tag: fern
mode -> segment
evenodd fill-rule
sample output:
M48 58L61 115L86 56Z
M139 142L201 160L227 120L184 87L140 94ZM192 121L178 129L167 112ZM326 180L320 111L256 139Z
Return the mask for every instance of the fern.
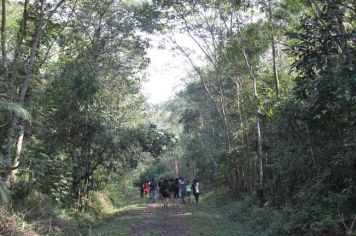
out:
M13 112L19 117L25 120L30 121L31 121L31 116L29 112L19 104L18 103L10 102L7 101L3 99L0 99L0 109L1 109Z

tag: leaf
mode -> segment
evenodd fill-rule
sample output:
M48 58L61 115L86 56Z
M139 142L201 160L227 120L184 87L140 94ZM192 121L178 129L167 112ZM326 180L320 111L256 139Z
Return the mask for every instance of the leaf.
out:
M31 121L31 117L30 113L19 104L11 102L6 101L4 100L0 100L0 109L8 110L9 111L13 112L19 117L25 120L30 121Z

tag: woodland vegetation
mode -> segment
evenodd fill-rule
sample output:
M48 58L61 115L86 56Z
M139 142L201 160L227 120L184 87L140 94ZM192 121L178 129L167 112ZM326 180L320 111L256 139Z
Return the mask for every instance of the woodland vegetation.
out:
M354 235L356 220L356 51L355 44L356 6L353 0L160 0L146 1L124 0L1 0L0 118L0 172L2 177L0 183L0 232L6 234L17 230L16 225L5 220L23 214L23 220L28 222L46 214L89 212L99 194L118 191L113 186L127 186L147 175L172 176L179 170L179 174L192 178L198 176L205 187L253 207L270 212L279 224L269 231L269 235ZM175 46L171 49L184 56L192 71L186 76L185 87L172 99L154 107L148 103L141 90L145 77L144 72L150 62L145 51L151 46L149 34L159 34ZM177 32L188 35L204 56L203 63L197 61L191 49L174 38ZM48 205L43 212L32 210L25 214L32 206L44 202ZM41 234L48 234L50 229L42 227L34 229Z

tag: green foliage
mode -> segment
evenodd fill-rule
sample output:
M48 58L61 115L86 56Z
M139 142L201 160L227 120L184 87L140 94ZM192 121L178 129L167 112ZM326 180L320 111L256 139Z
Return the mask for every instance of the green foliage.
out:
M12 112L17 116L27 121L31 121L31 114L21 105L13 102L9 102L4 99L0 99L0 110L6 111L8 112ZM0 95L1 97L1 93Z
M341 224L340 212L347 215L346 220L349 224L355 211L351 205L354 200L355 189L351 181L354 181L352 166L355 161L350 151L349 141L354 132L345 130L343 134L336 134L326 130L322 131L318 128L313 128L308 125L308 114L303 105L292 101L279 107L273 120L266 129L268 137L275 137L269 139L269 144L272 148L268 150L269 164L267 171L271 174L270 181L266 189L266 193L271 196L272 203L278 206L280 202L289 201L294 215L289 219L295 226L294 230L301 230L301 228L307 232L312 232L316 235L332 232L336 235L342 235L344 230ZM297 205L298 209L294 210L293 205ZM305 137L306 141L300 141Z
M136 138L138 139L143 151L145 152L149 152L152 156L157 158L157 157L161 155L165 152L168 152L172 150L177 142L177 141L174 135L170 133L166 130L161 129L157 129L157 125L150 124L147 128L143 128L143 127L138 130L140 132L137 136Z
M355 84L354 69L355 55L356 53L353 38L355 31L355 27L346 27L352 20L346 16L350 14L352 16L356 13L351 10L344 9L343 5L347 4L347 1L328 1L320 5L321 11L311 16L303 18L299 30L293 35L296 39L296 43L292 47L292 52L296 59L293 66L298 73L297 84L295 90L298 98L306 100L310 105L309 111L311 120L319 121L324 124L329 123L334 126L336 123L353 124L355 117L355 94L356 89Z
M70 220L61 220L56 216L58 209L91 210L87 220L82 220L77 224L84 226L83 234L87 234L96 217L112 217L112 222L98 222L92 234L130 233L127 224L138 221L140 202L131 204L118 189L126 189L134 180L148 176L169 177L174 175L177 167L180 175L189 178L200 177L204 187L209 185L218 190L209 194L205 187L202 200L213 204L202 204L200 211L192 208L193 216L194 234L251 235L343 235L352 223L355 212L355 123L356 117L355 72L355 10L351 1L339 0L292 1L288 0L270 1L109 1L85 0L81 1L66 1L39 32L42 1L31 2L24 13L23 3L8 1L6 32L2 33L9 64L1 58L0 103L0 137L2 141L1 174L7 175L9 162L13 167L16 178L9 179L12 200L18 211L32 210L25 218L41 233L53 233L37 224L35 219L45 217L63 228ZM170 28L190 36L204 54L203 64L195 62L191 51L175 42L175 48L186 57L195 70L187 75L186 86L173 100L153 109L149 108L141 91L144 70L149 62L146 52L149 42L145 34L164 30L170 40ZM9 197L4 183L0 181L0 200L5 201ZM27 125L23 145L16 140L19 136L19 126ZM264 191L257 191L259 172L264 171ZM44 15L50 15L54 2L44 5ZM280 80L280 97L276 98L276 77ZM29 85L23 100L18 97L28 81ZM257 127L262 131L262 144L258 140ZM260 208L256 206L258 197L263 200ZM73 230L66 234L77 235L78 231Z
M196 68L186 87L172 103L173 123L181 127L178 158L185 176L197 176L216 185L227 186L234 196L248 195L252 203L256 203L256 197L260 194L256 190L256 175L259 171L256 147L256 117L260 120L262 135L262 147L265 184L264 194L266 209L253 207L245 218L259 232L269 235L306 234L318 235L329 234L341 235L346 232L344 225L351 225L355 212L354 203L355 159L352 154L355 149L353 142L355 130L354 71L354 13L349 1L313 1L311 6L301 1L265 1L255 2L268 17L268 3L272 6L271 14L272 20L262 17L254 22L236 8L236 15L220 1L198 1L191 12L187 3L173 3L178 18L186 21L182 30L190 33L205 54L208 65ZM271 60L270 38L271 30L275 38L277 55L276 72L280 80L281 98L275 98L275 76ZM254 76L258 79L256 92L250 78ZM213 218L209 229L215 231L217 218ZM269 208L271 206L283 207L285 211ZM207 214L200 219L212 217ZM256 102L259 111L256 116ZM239 207L231 206L232 211Z

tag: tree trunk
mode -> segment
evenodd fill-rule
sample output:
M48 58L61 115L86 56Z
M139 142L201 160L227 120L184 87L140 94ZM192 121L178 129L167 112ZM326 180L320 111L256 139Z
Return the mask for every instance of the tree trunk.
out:
M276 53L275 42L273 26L272 4L272 0L268 0L268 4L269 22L270 31L271 43L272 52L273 70L274 78L275 82L275 86L276 98L279 99L280 97L280 85L278 75L276 57Z
M22 86L20 94L18 99L20 103L23 103L28 89L31 81L32 81L33 77L33 68L37 58L38 53L37 52L39 47L40 41L40 39L48 21L45 21L44 16L45 0L41 0L41 12L39 17L39 21L36 27L35 33L31 47L31 49L29 57L28 64L26 67L26 72L25 79Z
M31 45L30 53L26 70L25 79L22 85L19 96L17 98L17 102L23 104L30 84L33 79L33 70L38 54L38 50L40 43L40 39L44 31L49 20L57 10L64 2L65 0L59 1L55 7L48 16L45 20L45 11L46 1L44 0L40 0L41 8L38 22L35 28L35 32L33 37L33 41ZM18 119L14 113L11 117L11 121L8 128L6 138L4 142L6 147L5 148L6 152L4 156L5 160L5 166L4 179L9 186L10 182L12 153L11 151L13 147L12 144L12 140L17 127ZM27 11L28 5L28 0L25 0L23 25L22 25L20 34L19 39L23 38L25 32L28 13ZM19 53L21 45L21 42L19 41L17 46L19 47L15 49L15 54ZM14 74L15 76L16 65L16 61L19 54L15 56L13 65L14 67ZM21 140L19 149L21 150L22 146L22 142ZM22 136L20 132L18 137ZM18 161L20 154L17 159Z
M239 193L238 188L239 190L239 178L237 168L233 168L232 173L232 185L234 197L238 198Z
M20 94L17 101L21 104L23 103L30 83L33 77L33 68L37 54L37 50L40 42L40 38L43 31L44 21L44 11L45 5L44 0L41 3L41 11L38 24L37 23L33 41L30 52L28 64L26 68L26 72L25 79L22 86ZM10 184L11 165L12 153L11 155L12 143L13 136L18 122L18 118L13 114L9 129L7 133L7 143L6 141L7 149L6 147L7 152L5 156L6 163L5 170L5 174L4 178L7 184Z
M225 132L227 136L228 146L228 150L232 150L231 149L230 126L229 122L227 118L226 104L226 100L224 87L223 82L221 77L220 75L219 80L220 97L221 105L222 117L224 122Z
M16 67L17 61L22 50L21 51L23 44L23 40L26 35L27 29L27 24L29 12L29 0L25 0L24 3L23 17L21 22L21 26L17 36L17 41L16 46L14 50L14 56L12 64L12 73L14 74L13 77L16 77Z
M257 78L254 74L252 67L249 63L248 55L247 55L243 38L241 32L240 28L238 28L238 31L240 38L245 64L250 76L253 80L254 102L256 118L256 129L257 143L258 165L258 187L257 192L260 199L263 200L264 184L263 168L262 147L262 139L260 123L260 118L259 116L260 110L258 102L257 83Z
M11 120L8 125L8 128L6 134L6 138L4 142L4 153L5 151L4 158L4 180L7 186L10 186L10 180L11 166L12 146L13 148L12 141L12 137L13 137L17 121L18 118L13 114L15 113L11 113L10 116L10 120Z
M179 166L177 158L175 160L175 171L176 177L179 177Z
M253 80L254 96L254 100L256 115L256 127L257 143L258 163L258 175L259 179L258 186L258 195L262 200L263 198L264 184L263 166L262 149L262 138L260 124L260 120L259 116L260 110L258 103L257 82L257 78L253 74L251 70L251 75L253 75ZM244 53L247 62L247 56L245 52Z
M20 129L19 136L16 143L16 149L15 156L12 158L11 163L9 177L10 177L10 181L11 183L15 183L16 179L16 175L18 171L20 161L19 163L19 161L22 149L23 140L24 136L25 130L24 124L23 124L19 126Z
M81 204L81 209L83 213L86 209L88 205L89 201L89 173L86 173L85 176L83 186L82 194L83 196Z

